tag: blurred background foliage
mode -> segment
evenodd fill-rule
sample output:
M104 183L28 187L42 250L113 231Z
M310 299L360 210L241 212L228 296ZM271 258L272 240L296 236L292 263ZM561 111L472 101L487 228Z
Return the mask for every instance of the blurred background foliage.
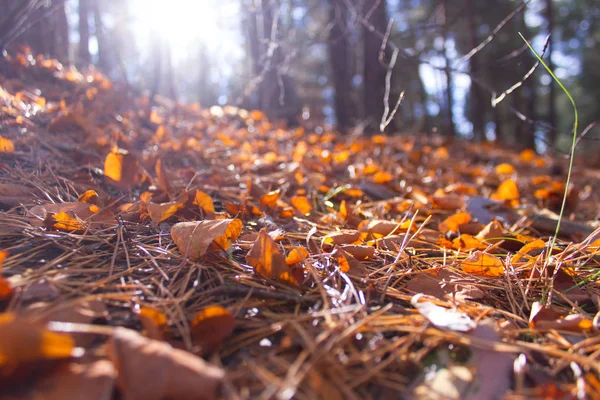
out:
M179 102L199 103L203 106L230 104L264 111L269 117L319 130L332 125L343 131L379 131L387 92L391 109L402 92L403 102L385 132L431 132L520 148L536 147L538 151L565 151L569 146L573 115L569 102L541 66L527 80L522 80L536 61L517 33L522 33L545 58L578 102L583 129L600 116L600 1L535 0L524 1L425 0L0 0L0 6L5 11L0 19L0 44L7 52L24 44L39 53L85 68L91 66L143 95L167 97ZM592 142L600 133L595 125L587 133L579 152L593 156L598 147ZM520 85L494 107L492 100L521 81Z

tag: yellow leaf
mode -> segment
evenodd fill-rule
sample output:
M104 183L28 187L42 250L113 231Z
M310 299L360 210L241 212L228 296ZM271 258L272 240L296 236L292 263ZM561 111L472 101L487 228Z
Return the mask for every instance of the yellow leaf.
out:
M148 211L153 222L158 223L166 220L176 214L180 210L184 208L184 204L178 201L163 203L154 203L150 202L147 206Z
M480 275L490 277L496 277L504 275L504 263L498 258L480 251L476 251L462 261L461 267L464 272L476 275Z
M69 212L60 212L53 215L54 222L53 227L60 230L71 231L79 230L83 229L81 222L76 218L73 212L67 211Z

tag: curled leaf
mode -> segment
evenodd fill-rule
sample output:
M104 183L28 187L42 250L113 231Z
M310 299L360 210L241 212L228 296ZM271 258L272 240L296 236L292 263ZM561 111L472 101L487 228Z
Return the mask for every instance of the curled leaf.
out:
M196 260L206 253L210 246L214 243L221 250L227 250L232 242L238 238L242 230L242 222L238 219L221 219L219 220L213 220L176 223L171 229L171 235L181 254L188 257L193 260Z

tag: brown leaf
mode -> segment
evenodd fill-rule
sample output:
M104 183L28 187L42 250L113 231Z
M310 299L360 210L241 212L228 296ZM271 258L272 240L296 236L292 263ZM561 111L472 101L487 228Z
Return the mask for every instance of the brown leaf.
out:
M138 312L139 317L143 328L144 328L146 336L151 339L158 340L164 340L165 334L167 327L167 319L165 315L160 311L153 308L147 307L141 307Z
M78 399L101 400L107 400L112 398L116 380L116 372L111 361L102 360L87 364L83 364L71 363L56 369L53 373L43 376L34 382L32 386L27 388L25 392L22 390L16 392L13 396L1 397L6 400L24 400L28 399L53 400Z
M11 313L0 314L0 384L14 383L14 379L25 377L30 374L44 361L55 361L69 359L74 353L74 340L69 334L52 332L48 330L40 323L34 323L22 318L17 318Z
M292 270L287 264L284 256L280 252L275 241L268 234L266 228L262 228L252 247L246 256L246 262L253 267L256 272L269 278L278 280L296 285L298 285L302 277L299 275L303 270ZM300 271L300 273L294 274L294 271Z
M444 269L432 273L426 272L419 273L407 283L407 289L415 293L421 293L444 300L448 295L455 299L459 300L472 299L472 300L484 298L484 292L475 285L469 283L457 273Z
M128 190L141 182L142 175L141 175L138 161L134 155L122 149L115 149L106 156L104 166L104 175L116 186L122 189Z
M109 356L118 371L117 383L124 400L161 400L165 399L192 400L210 400L216 398L219 386L224 376L224 371L217 367L209 364L200 358L188 352L171 347L168 343L148 339L131 330L119 327L115 329L111 342Z
M158 159L155 165L155 172L157 176L157 180L158 186L168 194L173 193L173 189L171 185L169 177L161 159Z
M204 353L208 353L216 350L227 337L231 335L235 327L235 320L231 312L217 305L207 307L196 314L190 324L190 328L191 336L195 344L199 345Z
M221 250L227 250L232 242L236 240L241 233L242 227L242 222L238 219L221 219L219 220L213 220L176 223L171 229L171 235L181 254L188 257L193 260L196 260L206 253L210 246L214 243L218 245Z

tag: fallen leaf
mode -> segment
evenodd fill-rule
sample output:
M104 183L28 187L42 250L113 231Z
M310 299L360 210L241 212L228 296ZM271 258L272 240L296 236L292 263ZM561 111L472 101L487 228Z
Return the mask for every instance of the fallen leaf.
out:
M238 219L220 219L218 220L212 220L189 222L181 222L174 225L171 229L171 235L181 254L193 260L196 260L206 253L209 248L213 243L219 246L219 250L227 250L232 242L240 236L242 228L242 221Z
M490 277L504 276L504 264L499 258L480 251L475 251L470 256L463 260L461 264L462 270L466 273Z
M3 262L8 255L8 251L0 251L0 304L8 301L13 294L13 290L10 285L1 275Z
M167 319L165 315L160 311L156 309L149 307L140 307L138 314L142 325L148 338L156 340L164 340L166 329L167 331Z
M226 338L231 335L235 327L235 320L231 312L220 306L216 305L207 307L202 310L195 315L190 324L190 332L193 342L200 346L204 354L212 352L217 349Z
M529 320L529 324L530 328L542 331L551 330L574 332L589 332L594 326L592 319L579 314L572 314L565 317L553 309L543 306L541 303L536 301L532 305Z
M447 218L439 225L439 229L442 233L453 232L460 232L460 226L469 223L471 220L471 215L466 212L459 212Z
M176 200L171 202L156 204L158 203L149 202L147 205L147 209L149 213L150 217L154 223L159 223L166 220L175 215L178 211L182 210L186 205L179 200Z
M7 138L0 136L0 153L12 153L15 151L15 147L13 141Z
M422 293L429 296L435 297L444 301L447 295L457 300L462 300L469 299L474 300L484 298L485 294L477 285L468 283L462 276L455 272L446 269L442 269L430 273L425 271L415 276L407 282L406 288L414 293Z
M296 247L292 249L288 255L285 260L287 265L292 265L297 264L302 262L307 258L310 256L309 251L302 247Z
M171 347L168 343L145 338L134 331L125 328L117 327L114 331L110 346L109 357L118 372L117 382L123 400L161 400L165 399L192 400L211 400L216 398L218 389L224 377L224 371L217 367L209 364L200 358L188 352Z
M424 294L417 294L411 298L411 305L416 309L435 326L448 329L462 332L466 332L474 329L477 325L467 314L454 310L444 308L427 301L420 301Z
M198 206L200 210L201 210L205 213L215 213L215 210L212 198L207 194L197 189L196 188L193 203L193 204Z
M0 382L14 384L14 379L26 377L39 367L42 361L55 361L69 359L75 354L75 342L69 334L52 332L45 328L42 323L34 323L22 318L18 318L13 314L5 313L0 315Z
M280 190L274 190L260 197L260 204L271 209L275 208L276 205L279 198Z
M155 165L155 172L157 176L157 182L159 187L164 191L169 194L173 192L173 189L171 185L169 177L161 159L158 159ZM158 134L158 129L157 132Z
M121 188L128 190L142 181L138 162L135 156L125 150L119 149L115 149L106 156L104 166L104 175L112 181L110 182Z
M275 241L268 234L266 228L263 228L246 256L246 262L253 267L256 272L269 278L278 280L296 285L298 285L302 277L298 274L294 274L292 269L287 265L285 257L280 252ZM297 270L301 272L302 270Z
M506 201L520 200L520 193L517 184L513 179L508 179L500 184L496 192L490 197L495 200Z
M309 214L312 210L312 206L310 203L309 199L305 196L293 196L290 200L292 206L305 215Z

